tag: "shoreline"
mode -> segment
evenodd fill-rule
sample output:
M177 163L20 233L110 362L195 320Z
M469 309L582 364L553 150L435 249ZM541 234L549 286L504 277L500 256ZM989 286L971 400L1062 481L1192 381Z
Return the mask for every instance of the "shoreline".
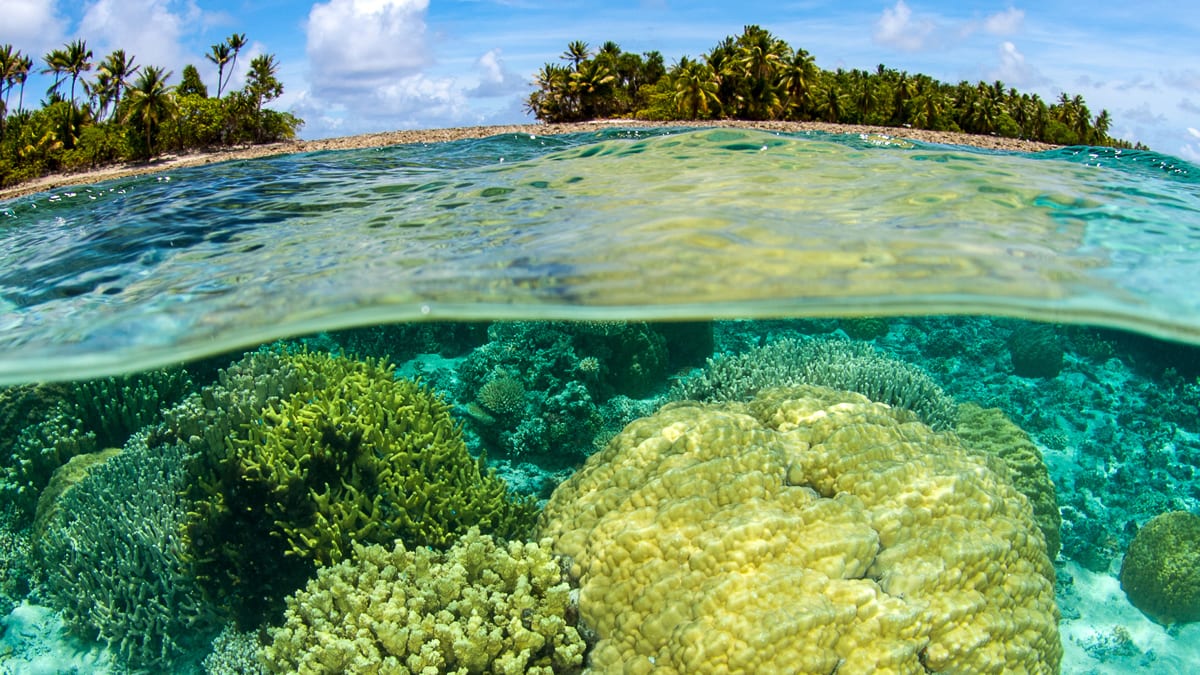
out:
M223 148L177 155L167 154L145 163L124 163L73 173L56 173L0 190L0 201L60 188L92 184L111 179L152 174L179 168L200 166L212 163L318 151L372 148L403 144L430 143L479 138L510 133L549 135L584 132L616 127L726 127L788 132L807 131L854 134L881 134L904 139L943 144L962 145L988 149L1028 152L1044 151L1060 147L1052 144L1001 137L918 129L810 122L722 120L655 122L617 119L574 123L536 123L517 125L480 126L391 131L315 140L295 140L263 145Z

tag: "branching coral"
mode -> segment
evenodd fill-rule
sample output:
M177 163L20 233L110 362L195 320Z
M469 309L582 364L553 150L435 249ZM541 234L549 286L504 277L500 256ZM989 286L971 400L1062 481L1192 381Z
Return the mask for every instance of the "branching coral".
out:
M885 355L870 344L843 340L814 339L803 341L785 339L744 353L711 359L702 373L678 382L668 396L673 400L694 400L707 402L747 400L765 388L810 384L861 393L872 400L915 412L925 423L938 430L953 427L956 413L954 403L928 375L916 367Z
M307 587L289 599L284 626L272 631L272 643L261 652L273 671L293 673L450 673L543 674L572 672L582 663L585 644L572 623L571 591L547 543L498 543L474 528L445 553L423 548L408 550L398 541L394 548L356 546L353 558L320 570Z
M1027 500L979 454L963 447L956 436L932 431L907 411L871 402L858 394L807 386L763 392L749 404L671 404L653 416L634 422L554 493L543 515L540 533L553 539L555 550L572 560L571 575L581 583L580 616L601 638L588 665L595 672L657 673L776 672L798 673L1057 672L1061 654L1051 565Z
M510 497L505 484L470 456L446 403L416 382L395 378L393 368L381 362L353 360L316 353L301 352L281 355L293 393L282 399L256 395L252 399L266 401L260 413L231 431L201 464L188 536L199 570L219 599L229 604L242 625L252 626L318 565L336 563L349 554L353 543L391 542L399 538L412 545L445 546L473 525L504 536L521 535L530 529L535 512L532 500Z
M148 448L143 434L135 435L118 455L111 453L57 498L57 507L45 516L40 537L36 541L36 554L47 577L44 584L49 602L62 612L65 621L75 633L102 641L134 667L164 666L211 635L213 617L183 555L181 532L186 512L181 494L187 481L185 450L181 445Z

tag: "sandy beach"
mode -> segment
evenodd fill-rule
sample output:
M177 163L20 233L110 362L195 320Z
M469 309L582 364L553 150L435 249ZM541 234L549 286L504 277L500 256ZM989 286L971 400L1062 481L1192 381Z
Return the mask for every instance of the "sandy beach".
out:
M147 174L226 161L304 152L381 147L400 144L430 143L514 133L548 135L593 131L613 127L730 127L792 132L809 130L834 133L877 134L927 142L964 145L991 149L1035 152L1058 147L1051 144L1008 138L916 129L835 124L816 122L758 122L731 120L696 122L645 122L633 120L607 120L582 123L484 126L397 131L315 140L300 140L177 155L165 154L149 162L119 164L82 172L53 174L0 190L0 199L9 199L29 194L70 186L90 184L110 179Z

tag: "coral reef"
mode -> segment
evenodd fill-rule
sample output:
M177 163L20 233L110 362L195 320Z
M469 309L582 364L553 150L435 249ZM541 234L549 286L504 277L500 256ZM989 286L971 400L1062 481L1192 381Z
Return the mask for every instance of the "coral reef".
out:
M213 639L211 651L206 655L201 664L206 675L266 675L270 672L261 662L259 658L260 646L255 632L239 631L232 625L228 625Z
M67 385L26 385L7 388L0 398L0 415L9 433L0 442L0 498L10 499L23 519L31 518L40 493L55 470L75 456L107 447L120 447L133 433L158 420L162 409L178 401L194 387L186 370L176 367L129 375L104 378Z
M78 635L103 642L133 667L163 667L210 638L215 624L192 571L184 559L181 532L186 516L186 504L181 495L188 480L185 449L181 444L148 448L143 432L132 437L120 453L112 453L94 465L68 489L58 493L57 506L44 518L41 535L35 541L35 554L45 575L43 586L47 600L62 613L65 623Z
M1123 561L1120 573L1121 586L1130 602L1147 616L1161 624L1173 624L1200 620L1200 516L1186 511L1174 511L1156 516L1140 529L1130 544Z
M974 404L964 404L959 407L958 423L955 430L967 447L998 457L1008 466L1012 483L1032 504L1035 519L1045 538L1049 557L1054 561L1061 547L1060 537L1061 519L1054 486L1041 453L1026 433L1014 424L997 408L984 409Z
M271 630L272 643L262 650L263 660L276 672L309 674L322 673L449 673L544 674L573 672L582 664L585 645L573 623L571 592L558 561L550 554L549 542L500 544L474 527L444 553L421 547L409 550L399 540L393 548L356 545L353 558L320 570L307 587L289 598L284 626Z
M904 409L874 403L859 394L805 386L764 391L750 403L676 403L630 425L556 490L542 516L540 531L570 563L571 577L580 581L580 616L600 637L588 664L594 672L661 673L738 672L844 673L887 672L1057 673L1061 656L1051 563L1028 502L987 459L964 447L954 434L936 433Z
M1064 352L1059 339L1053 328L1044 324L1034 324L1024 323L1014 329L1008 341L1013 369L1016 374L1023 377L1038 378L1052 378L1058 375L1063 365Z
M955 404L930 377L918 368L886 355L867 343L825 339L796 340L783 339L769 345L738 354L710 359L704 371L677 382L669 394L670 400L693 400L705 402L747 400L765 388L810 384L861 393L872 400L915 412L928 425L938 430L952 427L956 416Z
M377 361L359 361L304 351L278 354L285 376L265 376L264 380L283 380L291 392L284 399L256 393L233 410L236 418L265 401L260 410L230 430L218 445L211 445L195 470L199 477L191 492L194 502L186 536L200 573L219 602L229 607L243 628L255 625L308 577L316 564L335 564L351 552L353 543L389 543L398 538L410 545L444 547L473 525L504 536L521 536L530 530L536 510L531 499L511 497L505 484L470 456L446 403L413 380L395 379L393 367ZM225 387L202 394L214 401L230 392ZM251 363L247 373L260 367Z
M490 455L535 462L554 468L572 465L592 452L594 438L610 436L634 418L613 419L614 409L602 410L606 403L619 395L636 399L654 395L664 384L669 367L678 361L671 356L673 349L681 363L693 357L696 343L711 345L711 325L684 323L661 328L641 322L590 322L497 322L488 327L489 342L472 351L460 364L454 394L464 405L479 447Z

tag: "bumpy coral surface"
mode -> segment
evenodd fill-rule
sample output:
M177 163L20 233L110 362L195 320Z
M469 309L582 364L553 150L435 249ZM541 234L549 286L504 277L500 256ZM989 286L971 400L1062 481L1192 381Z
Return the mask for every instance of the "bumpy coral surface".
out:
M1166 624L1200 621L1200 516L1186 511L1174 511L1156 516L1140 529L1131 543L1123 561L1120 578L1122 587L1131 603L1156 622Z
M959 418L956 432L968 447L990 454L1002 460L1011 473L1011 479L1015 487L1030 500L1036 521L1046 540L1048 556L1053 560L1061 548L1061 518L1054 486L1040 451L1028 435L997 408L984 409L974 404L964 404L959 407Z
M871 402L861 395L810 386L763 392L749 404L676 404L632 424L555 492L544 513L541 530L572 563L569 571L581 583L580 617L600 635L589 665L594 672L657 673L1055 673L1061 658L1051 564L1028 502L987 459L963 446L955 435L934 432L906 411Z
M263 660L275 671L293 673L450 673L543 674L573 672L583 661L584 642L568 617L571 607L570 588L547 542L501 544L473 529L444 554L423 547L408 551L399 541L391 550L378 545L356 548L353 559L322 569L306 588L289 598L285 625L272 631L272 644L263 649Z

